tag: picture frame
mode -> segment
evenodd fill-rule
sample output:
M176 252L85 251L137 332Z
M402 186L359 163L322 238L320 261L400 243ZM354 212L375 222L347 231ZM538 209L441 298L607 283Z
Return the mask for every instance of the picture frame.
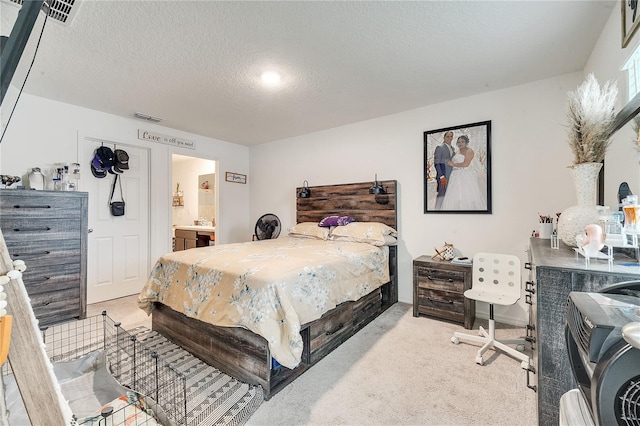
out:
M424 161L423 170L424 192L424 213L435 213L439 214L458 213L492 214L491 177L491 120L437 129L424 132ZM454 167L445 161L452 161L453 155L466 154L455 158L455 162L464 161L458 164L468 163L465 167ZM445 143L445 137L449 139L452 150ZM460 147L456 146L460 139Z
M226 172L225 175L225 181L235 183L246 184L247 180L247 175L233 172Z
M640 5L635 1L623 0L621 1L622 35L622 48L627 47L637 30L640 23L640 15L638 12L638 8Z

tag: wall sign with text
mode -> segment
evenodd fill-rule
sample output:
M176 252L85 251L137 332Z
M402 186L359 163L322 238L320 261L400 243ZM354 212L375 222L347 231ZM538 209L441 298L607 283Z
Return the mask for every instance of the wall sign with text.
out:
M196 150L196 145L194 141L187 140L169 135L165 135L141 129L138 129L138 139L148 141L170 145L178 147L192 149Z
M225 180L228 182L246 184L247 180L247 176L248 175L231 172L226 172L225 176Z

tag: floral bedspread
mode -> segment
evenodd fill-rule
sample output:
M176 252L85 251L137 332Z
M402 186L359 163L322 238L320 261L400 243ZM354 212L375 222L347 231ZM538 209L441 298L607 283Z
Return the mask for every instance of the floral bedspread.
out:
M150 315L153 302L160 302L190 317L219 326L243 327L265 338L268 342L272 356L282 365L292 369L299 364L303 348L300 332L302 325L317 319L342 302L356 300L389 281L388 258L388 247L378 247L364 243L328 241L304 238L282 237L277 239L206 247L176 252L162 256L157 262L139 296L138 306Z

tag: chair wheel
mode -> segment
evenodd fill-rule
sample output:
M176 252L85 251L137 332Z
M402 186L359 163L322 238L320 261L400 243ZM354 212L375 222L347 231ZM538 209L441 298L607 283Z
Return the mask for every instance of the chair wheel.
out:
M477 364L482 365L484 364L484 360L483 360L482 356L477 356L475 361L476 361Z
M459 338L455 337L452 337L451 340L452 343L456 345L460 344L459 343Z
M516 350L520 351L518 352L523 352L525 348L526 347L522 344L518 344L517 346L516 344Z

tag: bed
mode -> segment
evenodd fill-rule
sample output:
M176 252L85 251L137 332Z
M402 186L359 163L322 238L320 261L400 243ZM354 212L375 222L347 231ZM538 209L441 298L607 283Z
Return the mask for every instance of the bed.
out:
M275 240L200 248L170 254L160 259L140 295L140 307L152 313L152 328L209 364L242 381L262 386L265 399L268 399L370 322L397 301L397 250L396 245L355 243L349 238L337 241L309 238L282 237ZM301 226L332 215L351 216L361 225L365 222L374 222L397 230L396 197L396 181L383 181L386 193L370 194L371 183L364 183L310 187L311 196L297 199L296 230ZM321 257L320 263L305 265L310 257L308 250ZM323 274L340 285L327 288L322 278ZM295 287L294 296L283 296L282 289ZM228 307L213 303L213 299L230 300ZM274 305L274 309L257 304L267 299ZM337 228L353 230L353 224ZM353 263L344 265L347 258Z

